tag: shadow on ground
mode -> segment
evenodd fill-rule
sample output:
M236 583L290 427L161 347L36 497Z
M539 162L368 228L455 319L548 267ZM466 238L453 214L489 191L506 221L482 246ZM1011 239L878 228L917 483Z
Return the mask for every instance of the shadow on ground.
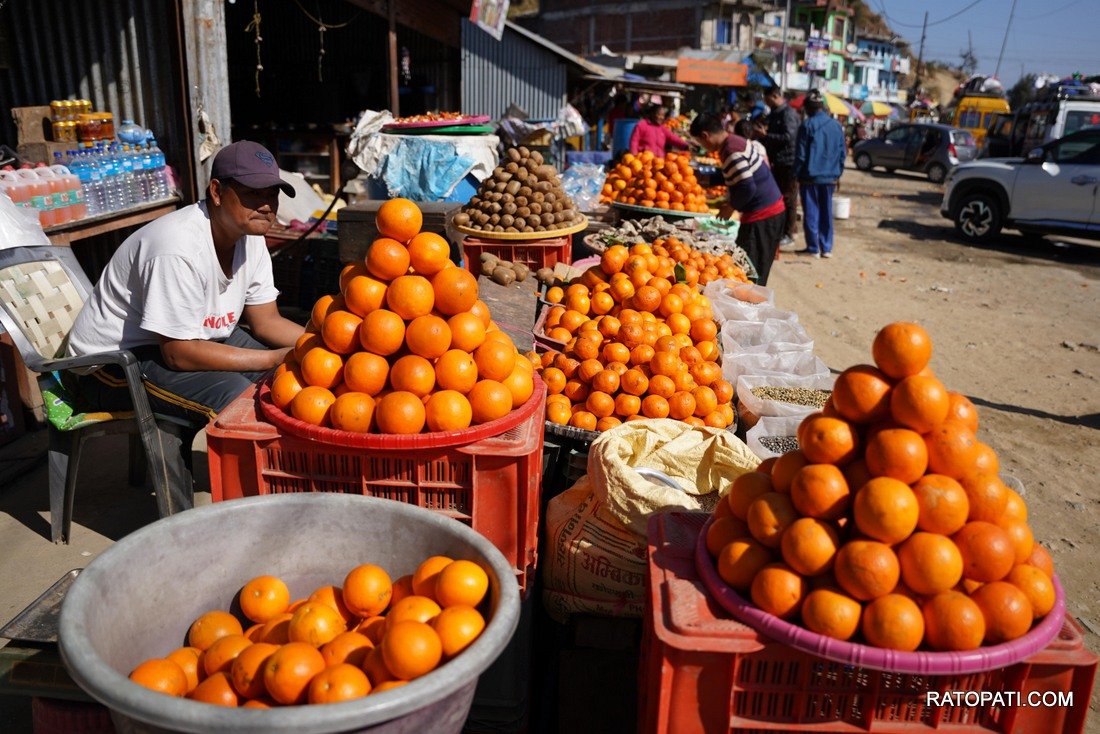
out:
M993 242L982 244L969 243L956 236L950 224L937 226L914 220L884 219L879 222L879 228L894 231L917 239L944 240L961 248L979 251L997 252L1007 255L1034 260L1045 260L1058 264L1100 267L1100 244L1089 244L1062 241L1018 234L1013 232L1003 233Z

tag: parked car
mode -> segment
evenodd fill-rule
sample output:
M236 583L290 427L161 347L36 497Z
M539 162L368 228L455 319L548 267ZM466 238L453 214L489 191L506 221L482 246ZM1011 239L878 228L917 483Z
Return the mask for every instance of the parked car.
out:
M1017 145L1011 151L1012 155L1024 155L1026 152L1055 140L1079 131L1100 127L1100 97L1081 95L1069 95L1062 91L1047 100L1030 103L1021 108L1018 114L1013 139Z
M941 207L941 215L953 221L957 232L969 242L987 242L1007 226L1028 235L1061 234L1100 240L1100 208L1097 201L1100 184L1100 128L1069 135L1029 152L1026 158L983 159L960 165L949 174Z
M855 145L852 151L854 163L861 170L868 171L877 166L885 168L889 172L899 169L925 172L931 182L941 183L951 169L962 162L976 158L977 146L969 132L946 125L920 123L899 125L877 139L862 141Z

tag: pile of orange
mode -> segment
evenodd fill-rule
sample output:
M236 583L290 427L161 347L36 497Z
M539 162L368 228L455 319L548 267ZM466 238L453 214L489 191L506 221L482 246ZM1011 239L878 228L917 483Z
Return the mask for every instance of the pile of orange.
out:
M665 263L661 258L667 257L672 260L674 278L691 286L697 285L705 285L712 281L720 279L730 279L745 283L749 281L743 270L736 263L731 255L727 253L719 255L700 251L674 237L653 240L653 253L658 256L659 264L658 273L666 272Z
M372 243L364 261L347 265L339 277L340 294L322 296L314 306L309 326L275 374L271 387L272 403L306 423L360 433L415 434L424 431L453 431L499 419L527 401L534 392L533 365L518 353L510 337L493 323L487 305L479 299L476 277L449 261L450 244L437 234L420 231L423 216L415 203L405 199L392 199L379 208L376 223L381 236Z
M882 328L873 342L874 365L858 365L842 372L823 411L806 417L797 430L800 449L766 461L754 472L739 477L716 512L706 540L722 578L764 610L826 636L847 640L859 636L867 645L898 650L968 650L1019 638L1052 609L1056 597L1051 556L1032 536L1026 505L1018 493L1001 482L996 452L977 438L978 413L966 396L948 391L927 366L933 350L928 334L917 324L898 322Z
M701 213L707 212L706 197L690 164L690 155L669 152L665 158L659 158L649 151L637 154L625 153L619 164L608 173L601 194L601 200L654 208Z
M553 287L545 294L552 304L545 323L546 336L565 343L565 349L534 356L547 387L546 419L553 423L596 431L609 430L625 421L668 417L698 426L725 428L733 423L733 386L722 378L717 339L718 331L709 301L696 286L674 281L676 264L662 245L637 244L629 249L618 244L604 251L599 265L588 269L565 288Z
M186 645L163 657L142 662L130 673L130 680L158 692L225 707L270 708L285 705L336 703L395 688L430 672L458 655L477 639L487 623L478 608L488 590L488 576L475 562L434 555L423 562L413 574L394 580L379 566L364 563L348 572L342 586L321 586L307 597L292 601L286 583L272 575L258 576L245 584L237 597L242 614L252 624L246 629L239 618L224 610L208 611L194 621L186 635Z

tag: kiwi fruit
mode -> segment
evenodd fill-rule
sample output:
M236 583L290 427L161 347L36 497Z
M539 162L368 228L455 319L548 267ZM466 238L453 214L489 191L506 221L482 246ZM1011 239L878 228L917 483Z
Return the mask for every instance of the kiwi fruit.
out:
M515 278L516 282L524 282L528 276L530 271L527 265L523 263L513 263L512 269L515 273Z
M549 231L564 223L573 224L577 217L572 201L564 194L556 169L547 163L543 155L524 146L508 148L499 165L494 168L490 177L482 182L477 192L453 219L454 224L465 228L492 232L527 233Z
M497 267L491 275L491 279L495 282L501 285L510 285L516 278L516 274L512 269L504 267Z
M465 212L458 212L453 219L454 225L459 226L468 227L470 223L470 215Z
M554 281L554 272L552 268L546 267L536 270L536 278L539 282L550 286Z

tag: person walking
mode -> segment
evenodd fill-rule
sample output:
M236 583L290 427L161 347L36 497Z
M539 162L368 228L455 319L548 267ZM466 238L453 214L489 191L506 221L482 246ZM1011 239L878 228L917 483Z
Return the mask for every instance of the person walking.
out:
M819 91L813 90L806 95L804 105L807 117L799 129L796 145L794 170L799 186L803 213L806 247L797 253L827 258L831 257L833 248L833 224L832 197L842 173L846 154L844 128L824 110L824 99Z
M761 127L758 137L767 151L772 174L782 194L786 212L783 237L780 242L781 247L790 246L797 231L798 181L794 174L795 148L801 119L799 113L789 105L780 88L776 85L765 94L765 102L772 110L766 117L760 116Z

